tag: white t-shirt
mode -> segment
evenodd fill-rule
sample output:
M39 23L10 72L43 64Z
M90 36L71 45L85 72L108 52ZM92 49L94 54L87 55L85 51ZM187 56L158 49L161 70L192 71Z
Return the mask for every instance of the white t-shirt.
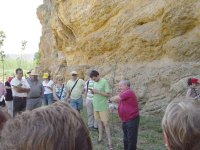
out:
M44 80L43 83L42 82L44 89L44 94L49 94L53 93L53 91L47 87L53 88L53 84L54 84L52 80L50 80L47 84Z
M13 96L22 97L27 97L27 93L18 93L14 88L14 86L19 86L23 88L30 88L30 86L27 81L27 80L23 78L20 80L16 77L11 80L12 94Z

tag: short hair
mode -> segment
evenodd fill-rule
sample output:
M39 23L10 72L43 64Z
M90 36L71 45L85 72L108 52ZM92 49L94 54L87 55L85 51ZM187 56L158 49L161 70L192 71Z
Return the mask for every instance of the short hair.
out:
M124 85L128 86L129 88L130 86L130 81L128 80L121 80L120 82Z
M167 138L169 148L175 150L199 150L200 144L199 140L200 138L200 103L199 101L184 99L180 99L172 101L169 105L168 105L163 118L162 123L163 132L164 132Z
M99 74L99 72L95 70L92 70L90 73L90 78L95 77L97 77Z
M92 146L88 131L79 113L72 108L65 102L57 102L49 106L41 107L32 111L27 111L17 116L13 119L6 122L5 127L2 131L2 141L0 142L0 146L2 149L25 150L57 150L55 149L62 150L92 150Z
M24 71L20 68L17 68L16 71L16 75L19 71L23 71L22 72Z
M187 82L188 86L192 85L192 78L188 78Z
M56 81L58 81L60 79L64 80L63 79L65 78L61 75L57 75L56 77Z

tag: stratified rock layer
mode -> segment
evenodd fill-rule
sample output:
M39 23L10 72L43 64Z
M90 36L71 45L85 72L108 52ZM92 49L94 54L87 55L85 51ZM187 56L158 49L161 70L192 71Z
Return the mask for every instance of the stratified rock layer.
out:
M40 45L40 50L42 54L41 64L39 68L41 72L47 71L51 72L54 77L57 74L63 74L68 79L70 70L77 70L82 77L87 78L88 71L94 68L99 70L102 75L110 81L112 86L123 77L129 78L138 95L141 109L143 113L158 113L162 111L171 100L178 96L185 94L186 87L185 82L189 76L197 76L200 72L198 60L200 57L200 0L181 0L177 1L173 0L44 0L44 4L39 7L37 11L38 17L42 25L42 35Z

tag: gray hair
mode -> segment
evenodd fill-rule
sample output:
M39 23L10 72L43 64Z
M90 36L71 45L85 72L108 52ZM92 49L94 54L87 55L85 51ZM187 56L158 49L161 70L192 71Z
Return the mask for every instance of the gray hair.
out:
M122 84L127 86L130 87L130 81L128 80L123 80L119 82L122 83Z

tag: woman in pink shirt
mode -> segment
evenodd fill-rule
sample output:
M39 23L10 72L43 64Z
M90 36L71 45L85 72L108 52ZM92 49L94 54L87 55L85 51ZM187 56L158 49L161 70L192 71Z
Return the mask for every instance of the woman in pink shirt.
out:
M122 80L119 84L120 93L117 95L111 98L111 101L114 102L119 103L118 109L118 113L122 121L122 127L124 135L124 150L136 150L138 130L139 124L139 111L137 98L133 90L131 89L130 88L130 82L127 80Z

